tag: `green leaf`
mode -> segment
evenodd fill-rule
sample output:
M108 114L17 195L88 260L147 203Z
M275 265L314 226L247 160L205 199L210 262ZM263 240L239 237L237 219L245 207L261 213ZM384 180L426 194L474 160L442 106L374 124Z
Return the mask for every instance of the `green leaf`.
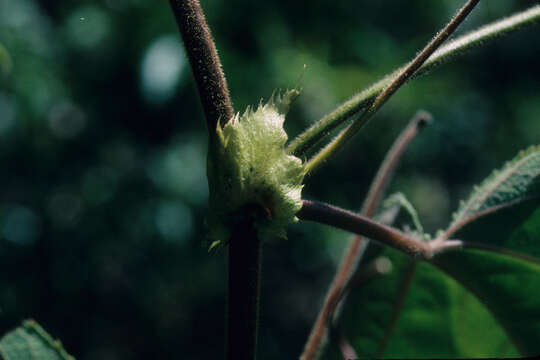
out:
M302 183L305 173L301 160L294 156L286 154L284 150L287 135L283 128L285 117L291 103L300 93L296 90L289 90L282 96L276 95L265 105L260 104L256 110L248 108L242 116L238 114L222 128L218 123L215 136L211 141L208 162L208 178L210 191L208 225L212 240L227 242L235 222L242 221L242 208L256 206L260 214L255 213L253 221L258 230L260 236L275 235L285 237L285 226L297 220L295 215L300 209L302 205L301 197Z
M430 264L424 262L418 263L392 249L384 249L383 254L391 259L393 267L392 274L371 281L351 291L342 313L342 331L361 358L387 357L396 358L441 358L476 357L516 357L518 353L495 318L477 299L462 286Z
M441 255L435 260L435 264L453 277L469 290L476 295L498 320L523 356L536 356L540 354L540 299L537 294L540 289L540 263L518 258L514 256L479 250L468 249L460 252L451 252Z
M489 224L505 229L513 229L534 211L540 204L540 146L534 146L522 152L499 171L497 170L472 192L467 201L463 202L454 216L453 221L443 235L446 239L470 224L487 216L496 214L511 207L512 216L508 216L508 212L504 212L503 216L494 217ZM470 241L484 241L487 237L484 232L480 238L466 238L460 237L461 240ZM500 218L505 222L501 227Z
M64 349L59 341L54 339L38 324L33 320L26 320L20 327L8 333L0 339L0 358L3 360L75 360L75 358L68 354Z

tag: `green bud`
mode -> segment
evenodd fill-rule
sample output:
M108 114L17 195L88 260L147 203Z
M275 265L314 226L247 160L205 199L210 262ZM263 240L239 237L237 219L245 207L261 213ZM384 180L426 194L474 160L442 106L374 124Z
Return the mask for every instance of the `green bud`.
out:
M300 159L285 152L284 147L287 140L287 135L283 128L285 117L291 103L299 94L297 89L287 91L283 96L274 94L266 105L260 104L255 111L249 106L243 115L237 114L222 127L218 122L215 136L210 141L207 169L210 192L209 203L209 214L207 220L213 247L219 242L227 242L235 225L242 221L248 216L252 219L261 239L271 236L287 237L285 229L287 225L298 220L295 215L302 206L301 194L305 172ZM255 206L261 211L242 211Z

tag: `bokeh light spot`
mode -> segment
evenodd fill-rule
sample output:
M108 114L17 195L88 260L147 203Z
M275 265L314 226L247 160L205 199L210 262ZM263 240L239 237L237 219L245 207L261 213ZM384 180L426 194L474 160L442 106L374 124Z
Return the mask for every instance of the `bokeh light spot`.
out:
M141 73L140 78L143 95L146 100L152 103L159 103L168 100L173 94L179 82L182 72L186 66L186 56L181 43L177 35L167 35L159 38L152 42L145 52L141 66Z
M2 226L2 234L4 238L13 243L24 245L29 245L34 243L40 233L40 221L38 216L30 209L26 207L17 205L10 209L5 216Z
M197 204L202 204L206 202L208 197L208 187L206 179L206 171L205 146L203 141L197 139L197 136L188 134L185 141L179 141L174 145L155 157L147 168L148 175L155 185L163 191L171 192L173 194L182 196L186 201Z
M189 209L183 203L179 202L163 201L158 207L155 216L155 223L159 232L166 240L179 243L181 242L185 242L192 232L193 224L192 215Z

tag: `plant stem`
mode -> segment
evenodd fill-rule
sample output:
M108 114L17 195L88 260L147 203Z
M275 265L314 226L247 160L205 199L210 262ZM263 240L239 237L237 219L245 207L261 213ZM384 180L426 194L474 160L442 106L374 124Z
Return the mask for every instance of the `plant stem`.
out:
M262 246L257 235L257 231L253 226L252 221L245 221L237 226L230 240L228 252L229 256L228 263L228 324L227 359L234 360L252 360L256 358L256 352L258 325L258 313L260 286L260 274Z
M391 148L388 152L383 162L372 183L363 206L362 213L370 217L374 215L386 188L391 180L399 162L410 143L424 126L432 120L432 115L426 111L420 110L413 117L409 122L407 126L393 144Z
M368 240L361 236L354 236L348 249L342 260L327 294L323 305L318 315L303 352L300 358L302 360L309 360L314 358L317 353L321 350L326 336L328 323L341 299L346 288L357 267L368 244ZM372 182L361 212L365 216L372 217L375 213L386 187L391 180L399 162L407 147L418 132L423 126L422 118L417 115L409 123L409 124L396 140L387 154L373 181ZM420 115L427 117L427 113L419 112Z
M237 224L229 241L228 260L227 358L231 360L254 360L256 355L258 316L259 282L261 258L261 243L253 226L252 215L255 210L248 207L244 209L243 220ZM231 102L227 85L211 34L198 0L169 0L172 9L179 27L194 76L203 107L210 137L209 146L209 152L214 151L213 146L216 126L223 125L232 118L234 113Z
M210 136L214 136L218 121L223 125L233 117L233 110L226 81L211 33L198 0L169 0L172 9L179 28L190 63L203 107Z
M457 38L437 50L429 58L409 79L410 80L428 72L458 56L473 48L518 30L527 25L531 25L540 19L540 5L536 5L524 11L492 23ZM372 102L374 98L380 94L405 67L401 67L352 97L319 120L301 134L287 146L287 151L297 156L301 156L326 135Z
M429 57L457 28L465 19L477 4L481 0L468 0L467 2L450 21L424 48L392 81L375 99L371 105L367 108L363 114L311 159L305 164L306 173L310 173L317 168L328 158L337 151L353 136L364 126L367 122L389 99L421 66Z
M327 204L306 200L304 200L302 209L297 213L298 219L312 221L332 226L353 233L376 240L386 245L390 246L416 258L430 259L433 255L433 251L429 244L412 238L394 228L378 223L364 216Z

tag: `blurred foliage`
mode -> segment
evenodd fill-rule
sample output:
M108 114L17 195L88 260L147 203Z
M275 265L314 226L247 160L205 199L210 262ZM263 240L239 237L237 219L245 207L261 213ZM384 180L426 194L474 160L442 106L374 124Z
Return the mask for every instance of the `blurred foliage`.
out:
M74 358L68 354L62 346L60 341L53 339L42 327L32 320L25 320L21 326L5 335L0 340L0 354L3 360L74 360Z
M9 58L9 71L0 71L0 163L2 167L0 205L0 334L4 334L30 315L46 326L79 359L132 359L176 357L180 348L185 359L219 358L224 350L225 252L210 256L202 245L206 235L204 223L208 193L205 176L206 134L199 103L173 17L167 3L144 0L57 1L33 0L0 0L1 65ZM430 111L436 120L409 149L390 191L401 191L414 203L428 232L446 225L459 200L495 167L540 138L538 85L540 56L537 27L514 34L475 51L404 87L349 146L311 178L304 191L304 197L322 200L350 209L359 208L374 171L394 137L419 107ZM286 127L292 137L353 93L410 59L456 10L456 1L355 2L348 0L298 2L204 1L202 5L213 31L237 111L270 96L275 88L293 87L306 63L302 95L292 108ZM289 229L289 240L275 240L265 246L262 282L260 345L261 360L299 355L347 239L345 233L312 224L296 224ZM463 26L464 31L525 8L536 0L482 2ZM441 299L461 295L459 285L445 283Z

